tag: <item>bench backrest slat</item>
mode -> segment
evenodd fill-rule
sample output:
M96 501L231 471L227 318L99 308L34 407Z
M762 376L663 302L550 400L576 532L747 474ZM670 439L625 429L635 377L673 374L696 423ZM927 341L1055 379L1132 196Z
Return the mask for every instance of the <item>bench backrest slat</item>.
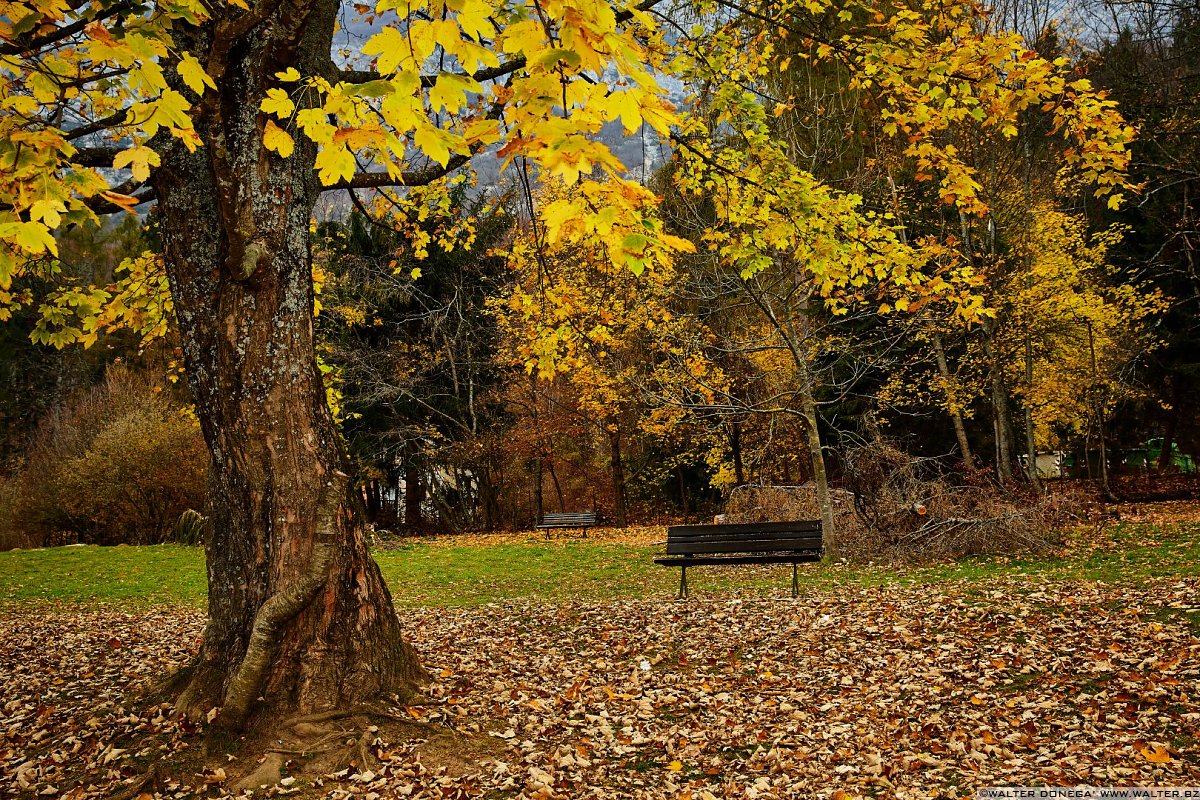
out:
M757 534L778 532L785 533L820 532L822 523L818 520L799 520L801 521L700 525L687 525L671 526L668 530L668 537L679 536L722 534L732 536L747 534Z
M552 513L544 514L539 527L578 527L584 525L597 525L597 516L595 512L564 512L562 513Z
M668 541L687 542L730 541L735 542L748 539L769 540L784 540L813 538L819 540L821 536L821 531L796 531L752 532L730 534L726 532L714 531L715 532L678 535L668 535Z
M820 521L798 521L794 522L751 524L674 526L668 529L667 555L785 552L803 551L820 552L822 545Z

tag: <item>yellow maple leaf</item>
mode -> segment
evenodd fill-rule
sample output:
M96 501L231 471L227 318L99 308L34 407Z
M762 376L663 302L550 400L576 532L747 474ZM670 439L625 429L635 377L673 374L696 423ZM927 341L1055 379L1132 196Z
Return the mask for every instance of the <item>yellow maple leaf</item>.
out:
M290 116L295 108L294 104L284 89L272 88L267 91L267 97L263 99L260 105L260 110L269 114L273 114L281 119Z
M294 152L294 141L290 134L275 124L274 120L268 120L265 127L263 137L263 143L266 148L275 152L283 158L289 157Z
M357 163L351 151L344 146L332 146L323 148L318 154L315 163L320 181L325 185L332 185L344 179L349 180L357 172Z
M148 179L151 166L159 166L161 162L159 154L150 148L143 145L139 145L119 152L115 157L113 163L113 169L129 168L135 180L140 182Z
M212 79L193 55L185 51L181 56L177 69L179 74L187 86L198 95L203 95L206 87L216 89L215 84Z

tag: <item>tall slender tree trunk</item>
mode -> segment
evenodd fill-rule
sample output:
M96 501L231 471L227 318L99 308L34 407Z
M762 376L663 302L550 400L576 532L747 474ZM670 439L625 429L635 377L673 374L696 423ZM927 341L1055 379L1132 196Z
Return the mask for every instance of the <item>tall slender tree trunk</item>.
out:
M1002 483L1010 483L1014 480L1013 465L1013 435L1008 392L1001 375L996 371L991 380L991 401L995 438L997 476Z
M818 425L818 412L811 388L805 388L801 393L801 401L805 440L810 457L823 532L822 540L827 558L834 559L838 556L838 539L831 495Z
M1163 434L1162 449L1156 466L1159 473L1166 473L1173 467L1172 452L1181 412L1180 408L1182 400L1181 386L1182 380L1179 374L1170 376L1171 390L1171 404Z
M534 488L535 514L535 525L540 524L544 517L543 477L544 467L544 459L538 458L536 461Z
M804 435L811 462L814 483L822 526L822 539L826 558L835 559L838 554L838 537L822 444L818 425L819 415L815 394L814 378L810 365L802 358L795 358L798 371L798 398L804 426Z
M938 369L945 386L946 403L965 468L969 472L975 469L973 457L963 418L958 406L953 384L954 377L949 368L940 334L935 331L931 337Z
M1094 331L1090 320L1087 324L1092 382L1090 392L1097 431L1097 436L1099 443L1099 469L1102 494L1110 502L1115 502L1119 500L1113 492L1110 486L1108 470L1106 446L1106 437L1104 419L1104 399L1101 394L1095 348Z
M425 498L425 487L420 468L415 464L410 463L405 470L405 527L410 531L420 531L424 525L423 507Z
M1037 464L1036 438L1035 434L1032 401L1034 386L1033 352L1030 325L1031 320L1027 320L1024 327L1025 393L1023 405L1026 441L1027 475L1030 484L1036 492L1041 493L1043 489ZM1027 131L1023 131L1023 143L1025 166L1024 189L1026 208L1033 208L1031 181L1032 165L1030 135ZM1026 289L1030 290L1033 285L1032 264L1026 263Z
M985 325L984 332L985 336L984 343L985 353L989 360L989 385L995 447L995 460L998 480L1003 484L1011 483L1013 479L1013 444L1012 429L1009 405L1009 396L1003 375L1003 367L998 349L993 339L995 326Z
M555 470L552 458L547 458L546 463L555 490L558 509L560 513L565 512L565 503L563 491Z
M614 425L608 432L610 448L610 468L614 497L614 505L615 523L617 527L625 527L627 523L626 498L626 481L621 449L621 437L619 427Z
M201 650L179 707L188 714L220 707L218 725L235 730L269 725L280 714L313 712L363 702L391 692L409 693L425 676L412 649L404 642L388 590L366 546L361 519L361 500L350 476L351 468L327 404L313 348L313 299L308 226L320 189L313 172L314 149L300 139L294 157L281 160L261 147L263 120L257 109L275 73L294 65L307 75L326 71L338 4L335 0L281 4L249 28L215 20L200 28L180 26L177 45L199 56L221 88L205 95L196 125L204 146L190 152L177 141L165 142L155 182L163 226L165 260L197 413L210 454L209 513L211 528L207 543L208 619Z
M1026 471L1030 484L1036 492L1040 493L1044 490L1039 474L1037 459L1036 440L1032 405L1033 383L1033 360L1031 335L1027 329L1024 336L1025 362L1025 381L1026 393L1023 405L1024 422L1026 442L1026 456L1027 460Z
M690 506L684 472L682 465L677 465L675 469L680 499L681 510L685 518L690 512Z
M733 461L735 480L735 485L739 486L745 483L742 443L741 430L741 422L733 422L730 427L730 443Z

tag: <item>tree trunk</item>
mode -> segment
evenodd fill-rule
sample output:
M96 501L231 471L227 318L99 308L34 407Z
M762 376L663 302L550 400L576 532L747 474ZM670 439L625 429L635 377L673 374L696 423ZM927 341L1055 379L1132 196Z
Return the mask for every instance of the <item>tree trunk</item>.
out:
M1171 388L1171 401L1166 424L1162 440L1162 448L1156 467L1159 474L1169 472L1173 466L1172 449L1175 439L1180 416L1182 378L1176 374L1169 377Z
M621 439L619 427L614 425L609 431L610 455L610 466L614 497L614 505L615 523L617 527L625 527L627 523L626 502L626 482L621 450Z
M555 490L559 513L565 512L565 503L563 491L555 470L552 457L546 460L547 467Z
M997 476L1001 483L1007 484L1013 482L1013 446L1012 427L1008 403L1009 397L999 372L993 376L991 387L991 401L996 441L996 454Z
M425 497L424 485L419 467L413 463L406 467L405 474L405 526L407 530L414 532L420 531L424 524L422 507Z
M535 508L535 515L536 519L535 524L540 524L544 518L543 478L544 462L543 458L538 458L536 462L536 470L534 486Z
M682 465L677 465L675 468L680 499L681 512L685 517L690 513L690 509L684 471Z
M391 598L364 540L359 496L350 477L351 469L329 409L313 348L313 299L308 226L320 189L313 173L314 148L299 137L295 156L282 160L261 147L262 126L258 106L278 72L294 65L307 75L326 70L338 5L335 0L284 4L248 30L218 18L202 27L181 27L177 45L200 56L219 85L200 104L196 126L204 145L191 153L175 139L164 144L155 183L163 225L164 254L196 409L210 454L209 511L211 530L206 544L209 616L199 657L178 707L190 715L221 707L218 724L226 729L269 728L279 715L313 712L365 702L390 693L410 693L425 676L412 649L403 641Z
M800 394L805 438L811 461L815 486L822 525L822 539L826 557L834 560L838 554L838 540L831 496L819 432L817 407L811 386L806 374Z
M985 326L985 353L989 359L990 381L990 396L994 433L997 478L1003 484L1009 484L1013 479L1012 463L1013 465L1012 428L1010 416L1008 391L1003 378L1003 366L999 352L993 340L994 326Z
M367 518L371 523L378 523L381 518L383 507L383 499L382 495L381 482L375 479L371 479L364 484Z
M1102 388L1099 381L1098 368L1095 350L1094 331L1091 321L1087 322L1092 380L1090 391L1096 423L1099 446L1099 467L1102 493L1108 502L1115 502L1119 500L1112 491L1110 485L1107 465L1106 436L1104 422L1104 399L1102 395Z
M964 424L963 418L958 406L958 401L954 393L953 376L949 368L940 334L935 331L931 337L936 359L937 366L944 385L945 399L948 413L950 417L966 471L970 472L974 470L974 460Z
M740 422L735 422L730 425L730 441L733 460L735 482L735 486L739 486L745 483L743 458L741 436L741 426Z
M1031 335L1027 329L1024 336L1026 393L1023 406L1025 428L1027 467L1026 472L1030 484L1036 492L1040 493L1044 491L1040 478L1037 463L1036 441L1031 397L1033 393L1033 360Z

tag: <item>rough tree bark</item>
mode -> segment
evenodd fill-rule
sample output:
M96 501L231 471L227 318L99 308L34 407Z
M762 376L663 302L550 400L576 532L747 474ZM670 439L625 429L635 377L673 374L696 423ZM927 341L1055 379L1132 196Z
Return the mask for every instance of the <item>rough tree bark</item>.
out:
M314 150L300 138L293 158L280 159L261 147L263 121L257 107L279 71L293 65L306 75L327 72L338 0L297 1L257 5L255 14L178 30L178 46L198 55L219 86L199 105L196 126L205 145L191 152L175 141L163 141L162 164L154 179L163 225L165 259L198 416L210 453L209 617L200 654L178 705L187 714L221 708L217 723L228 730L267 727L278 715L313 712L370 701L382 695L411 692L425 677L413 650L404 642L388 591L364 541L359 497L328 405L314 354L309 224L321 188L313 174Z

